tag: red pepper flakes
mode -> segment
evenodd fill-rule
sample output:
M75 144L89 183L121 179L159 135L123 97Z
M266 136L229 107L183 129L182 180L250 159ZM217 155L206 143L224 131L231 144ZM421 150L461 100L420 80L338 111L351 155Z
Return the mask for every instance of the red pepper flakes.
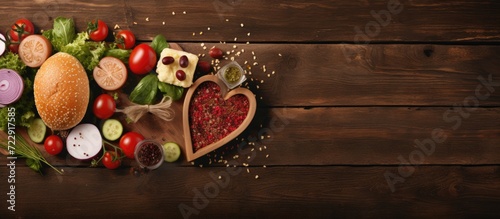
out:
M224 100L221 94L219 85L213 82L204 82L194 92L189 109L191 136L193 143L193 149L196 151L225 137L238 128L247 116L249 109L249 99L243 95L237 95L233 96L227 100Z

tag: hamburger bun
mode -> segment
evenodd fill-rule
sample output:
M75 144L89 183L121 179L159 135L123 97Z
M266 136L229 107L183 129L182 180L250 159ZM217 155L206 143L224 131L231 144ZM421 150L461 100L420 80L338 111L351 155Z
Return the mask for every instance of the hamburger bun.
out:
M54 130L66 130L72 128L82 121L88 107L90 92L89 81L85 69L76 58L66 53L60 52L48 58L42 65L35 76L34 83L34 99L37 110L41 118L47 126Z

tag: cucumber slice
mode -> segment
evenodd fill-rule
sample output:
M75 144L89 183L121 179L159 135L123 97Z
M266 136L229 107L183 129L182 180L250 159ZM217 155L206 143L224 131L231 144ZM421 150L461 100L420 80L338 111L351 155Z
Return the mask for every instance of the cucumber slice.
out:
M164 144L163 143L164 156L164 160L167 162L173 162L177 161L180 156L181 152L179 145L173 142L168 142Z
M103 137L107 139L107 140L114 141L120 138L123 132L123 126L120 121L119 121L115 119L108 119L103 123L102 130Z
M35 118L31 123L29 128L27 130L29 137L33 142L38 143L42 143L44 140L46 134L46 130L47 130L46 126L41 118Z

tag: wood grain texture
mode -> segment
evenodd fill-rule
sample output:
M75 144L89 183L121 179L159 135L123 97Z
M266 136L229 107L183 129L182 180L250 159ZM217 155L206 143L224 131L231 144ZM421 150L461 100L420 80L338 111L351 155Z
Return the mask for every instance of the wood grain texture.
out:
M208 48L215 45L232 54L226 56L235 60L246 67L251 74L248 87L262 99L258 105L283 106L375 106L387 105L396 106L450 106L463 103L465 98L475 95L479 85L479 95L490 95L477 103L482 106L498 106L500 99L500 69L496 63L500 58L500 47L496 46L412 45L368 45L324 44L319 45L307 44L237 44L234 50L235 44L203 44ZM208 49L204 51L200 44L180 44L184 49L195 54L207 54L202 60L208 60ZM490 81L488 91L479 78ZM238 55L241 50L245 51Z
M480 165L500 163L500 130L496 121L500 120L500 108L481 108L458 111L448 108L399 108L369 107L323 108L311 108L313 109L286 108L259 109L251 126L240 136L238 141L232 141L216 151L196 161L196 165L215 166L225 166L227 163L217 163L221 160L229 161L241 166L246 163L251 166L280 165L397 165L410 163L432 165L454 164L459 165ZM145 136L162 142L175 141L184 146L184 136L181 129L181 116L172 122L159 122L152 116L148 116L136 124L126 124L126 130L139 132ZM90 166L89 162L78 161L64 153L56 157L46 154L42 145L37 145L40 149L53 164L60 166ZM181 162L177 162L175 166L191 166L182 155ZM125 166L134 165L132 161L126 159ZM435 130L442 130L443 140L439 136ZM4 164L7 160L2 157L0 163ZM466 113L467 118L461 116L460 112ZM3 140L6 133L0 133ZM422 142L418 145L415 141Z
M285 167L251 168L251 174L244 171L218 180L218 176L236 169L230 168L199 168L195 167L173 168L167 164L159 169L138 177L130 175L128 170L110 171L105 169L67 168L63 177L50 173L42 177L25 168L17 168L16 190L16 214L7 211L5 202L0 205L0 215L19 218L46 217L55 214L73 218L106 217L118 217L133 218L137 217L154 218L167 216L173 218L182 218L179 208L180 203L196 209L193 199L201 206L197 216L193 214L190 218L280 218L289 217L293 218L372 217L402 217L409 218L436 217L471 218L469 217L493 218L499 214L497 207L500 203L499 166L483 166L471 167L449 166L417 167L412 175L403 182L395 185L395 192L391 192L384 176L386 172L398 173L397 167L339 167L335 166L313 167ZM195 191L211 195L206 200L208 204L197 198ZM217 186L216 182L222 183L216 189L212 187L205 193L205 187ZM6 173L2 170L0 177L5 179ZM259 179L255 179L255 175L259 175Z
M380 1L317 0L304 2L299 0L287 1L276 1L248 0L226 1L219 0L211 1L198 0L187 3L183 1L119 1L115 2L54 0L22 1L8 0L0 8L4 12L0 17L0 27L7 27L19 17L26 17L34 21L40 30L51 28L52 19L58 16L74 16L80 30L85 29L85 22L97 18L107 21L110 27L118 26L134 31L140 40L150 40L157 34L162 33L173 41L231 41L238 36L240 42L250 41L259 42L353 42L361 43L390 42L499 42L500 31L496 21L500 19L500 14L496 12L500 7L500 3L493 1L474 1L462 0L450 2L394 0ZM401 4L393 10L400 13L390 13L388 5L398 2ZM244 28L240 28L240 23L245 23ZM247 37L247 32L251 32L251 37ZM362 38L360 33L367 35ZM196 33L195 38L191 33Z

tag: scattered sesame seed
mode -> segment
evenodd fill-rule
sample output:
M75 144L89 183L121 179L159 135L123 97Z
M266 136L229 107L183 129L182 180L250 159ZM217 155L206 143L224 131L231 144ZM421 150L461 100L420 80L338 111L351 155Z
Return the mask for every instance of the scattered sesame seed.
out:
M254 62L253 65L256 66L258 65L258 62Z
M164 20L162 23L162 25L165 25L166 24Z
M260 100L263 100L263 97L261 95Z
M139 24L138 23L134 21L133 24L135 25Z
M275 71L272 71L273 76L275 73Z
M259 147L259 151L262 151L262 147Z
M203 33L204 32L200 31L199 35L203 35Z
M267 147L265 146L262 147L265 149L267 149Z
M185 11L183 11L183 14L187 14L187 12Z
M246 43L247 45L251 43L249 42L248 40Z
M201 168L204 166L201 164L198 166Z
M218 176L219 181L221 178L222 180L222 176Z
M269 154L266 154L266 158L270 157L269 156Z
M251 148L251 151L254 151L254 148Z
M148 21L149 21L149 17L146 17L145 20Z
M120 28L121 27L117 24L115 24L114 28L115 30Z
M194 32L191 34L194 36L197 34Z
M263 168L267 168L267 166L265 165L263 165Z
M267 76L269 79L271 75L269 74L267 74Z
M239 25L242 27L244 27L244 24L242 23Z
M236 59L234 57L230 57L230 60L233 61Z
M206 45L203 43L200 44L201 48L202 47Z
M251 160L251 156L247 156L248 161L250 158Z
M257 87L255 88L260 89L260 86L258 85L255 86Z
M233 48L236 49L237 47L237 45L233 45Z
M250 172L249 168L246 168L247 173L251 173Z
M255 52L254 51L250 52L253 54L251 55L255 55Z
M226 22L229 22L229 19L225 19Z
M245 51L245 49L241 49L241 52L244 53Z
M281 57L283 55L281 53L277 53L279 54L277 55Z
M244 163L243 162L243 166L248 167L249 165L250 164Z
M191 162L191 165L194 165L194 162Z
M209 27L207 27L207 30L211 30L211 28Z
M237 41L237 37L236 38L235 36L234 41Z
M205 46L203 46L203 50L206 50L208 48Z
M247 36L250 36L252 34L249 32L248 31Z
M175 12L173 10L172 15L175 15Z
M258 179L259 177L259 175L255 175L255 179Z

